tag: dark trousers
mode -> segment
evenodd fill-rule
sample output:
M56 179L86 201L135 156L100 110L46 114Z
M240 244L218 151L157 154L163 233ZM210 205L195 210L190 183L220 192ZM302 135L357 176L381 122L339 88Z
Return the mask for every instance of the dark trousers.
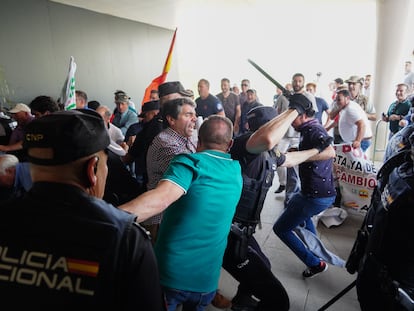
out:
M368 258L358 272L356 288L359 303L362 311L369 311L373 310L378 311L402 311L406 309L397 302L395 298L395 292L390 288L390 284L388 282L384 282L382 275L375 262L374 262Z
M248 245L247 259L243 263L238 262L237 257L233 251L236 240L230 233L228 243L223 260L223 268L235 278L240 283L238 289L237 295L245 295L250 297L253 295L260 300L256 309L262 311L289 310L289 298L285 289L279 280L274 275L271 270L270 262L262 250L253 236L249 238Z

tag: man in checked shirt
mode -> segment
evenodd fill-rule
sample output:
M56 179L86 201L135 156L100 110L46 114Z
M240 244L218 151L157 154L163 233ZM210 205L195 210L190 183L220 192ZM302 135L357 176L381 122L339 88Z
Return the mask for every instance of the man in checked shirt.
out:
M187 97L170 100L164 103L162 110L162 115L164 123L168 126L154 138L148 150L146 161L148 178L147 189L150 190L155 188L170 164L170 162L175 155L185 153L195 153L197 144L194 140L195 135L193 135L197 119L195 109L196 105L192 99ZM162 219L162 214L158 214L141 223L151 234L153 246L155 244L159 226Z

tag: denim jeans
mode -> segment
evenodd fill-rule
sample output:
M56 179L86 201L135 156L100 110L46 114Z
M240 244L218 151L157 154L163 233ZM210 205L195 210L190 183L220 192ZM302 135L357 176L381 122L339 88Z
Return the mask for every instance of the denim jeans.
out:
M205 293L187 291L163 287L167 303L167 311L175 311L179 305L182 305L182 311L204 311L206 307L210 304L214 297L217 291L215 290L211 292Z
M299 168L296 164L296 166L290 167L287 168L285 198L284 205L285 209L288 205L289 200L298 192L300 192L301 188L301 186L299 176Z
M331 206L335 199L335 196L320 198L309 197L299 192L294 195L289 201L286 208L273 226L273 230L278 237L297 255L299 259L309 267L315 266L320 263L320 259L311 252L308 249L292 230L300 225L304 224L306 228L315 234L317 234L311 218Z
M362 140L360 146L361 150L364 152L369 148L372 142L371 140Z

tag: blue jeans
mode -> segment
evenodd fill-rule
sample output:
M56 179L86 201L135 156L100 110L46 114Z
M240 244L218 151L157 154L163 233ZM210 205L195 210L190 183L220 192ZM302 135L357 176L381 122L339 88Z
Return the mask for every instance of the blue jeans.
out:
M311 252L308 249L292 230L300 225L304 224L306 228L315 234L317 234L311 218L331 206L335 199L335 196L320 198L307 197L300 192L294 195L289 201L286 208L273 226L273 230L278 237L297 255L299 259L309 267L315 266L320 263L320 259Z
M363 152L364 152L368 149L372 142L371 140L362 140L360 144L360 147Z
M301 186L299 176L299 169L297 165L296 166L290 167L287 168L286 177L286 187L285 196L284 207L286 208L290 199L298 192L300 192L301 188Z
M182 305L182 311L203 311L210 304L214 297L217 291L215 290L211 292L205 293L187 291L163 287L167 303L167 311L175 311L179 305Z

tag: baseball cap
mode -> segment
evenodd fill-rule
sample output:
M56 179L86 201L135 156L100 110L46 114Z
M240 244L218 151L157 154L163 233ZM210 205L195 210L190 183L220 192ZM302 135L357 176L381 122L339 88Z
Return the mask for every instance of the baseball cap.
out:
M193 90L189 89L186 89L186 91L190 96L191 97L195 96L194 95L194 94Z
M10 110L9 113L28 112L31 113L31 109L27 105L22 103L17 103L15 107Z
M364 79L358 76L354 75L352 76L344 82L349 83L358 83L363 84L363 81Z
M179 81L172 81L170 82L166 82L158 86L159 96L160 97L161 97L174 93L178 93L184 96L190 97L194 95L187 91Z
M250 131L255 131L264 124L271 120L277 116L277 111L275 108L268 106L258 106L260 107L255 107L250 110L247 114L247 119Z
M139 117L144 117L146 112L153 110L158 110L160 109L159 100L153 100L155 101L150 101L143 104L141 112L139 115Z
M346 84L341 84L343 85L339 85L335 91L337 93L338 93L345 90L349 91L348 85Z
M128 102L130 98L129 96L124 93L119 93L115 95L115 103L119 103Z
M122 155L122 151L110 148L111 142L102 117L93 110L87 109L80 109L78 110L58 111L34 120L26 126L23 147L27 150L29 162L40 165L60 165L68 163L93 154L101 150L109 149L118 155ZM31 150L34 148L46 148L51 150L50 154L39 156L36 152Z
M245 92L247 93L248 92L252 92L250 93L256 94L256 90L254 89L249 89Z
M127 95L126 94L126 92L122 90L116 90L114 93L115 96L121 94Z

